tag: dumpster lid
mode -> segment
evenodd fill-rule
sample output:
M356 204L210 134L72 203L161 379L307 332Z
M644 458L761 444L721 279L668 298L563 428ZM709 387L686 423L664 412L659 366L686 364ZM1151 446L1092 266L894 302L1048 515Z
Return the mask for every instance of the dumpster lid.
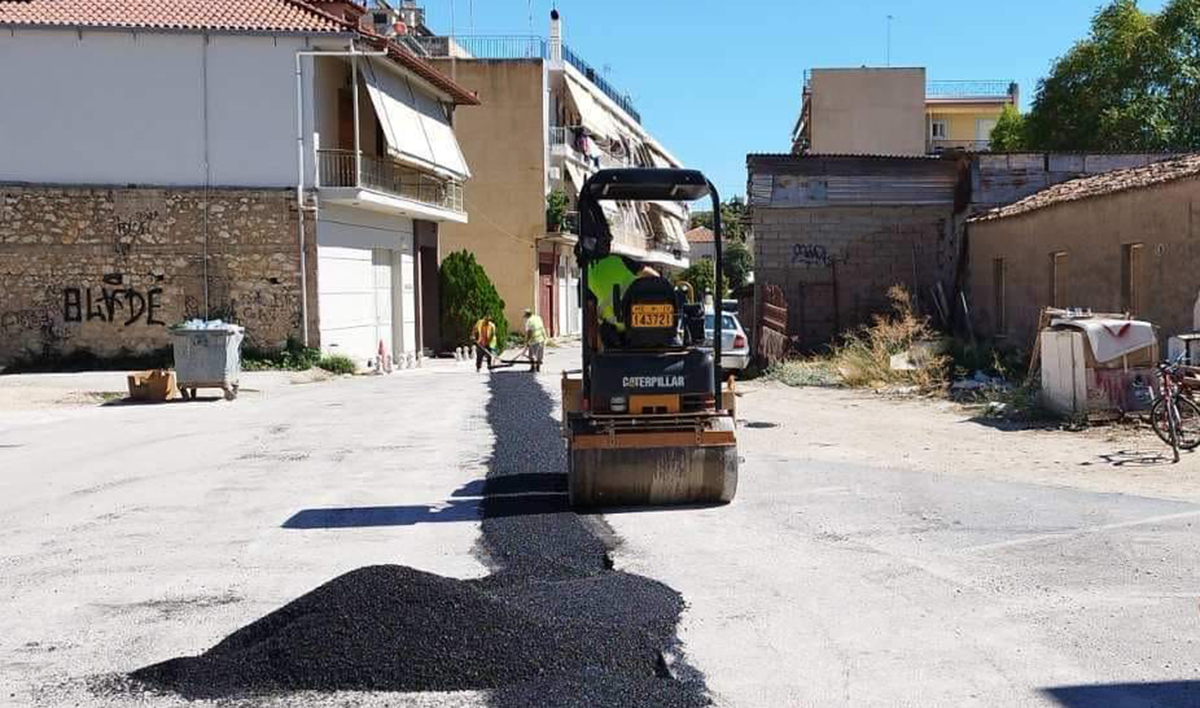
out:
M239 325L218 320L204 320L196 318L188 320L170 327L171 331L202 331L212 333L240 333L244 332L244 328Z

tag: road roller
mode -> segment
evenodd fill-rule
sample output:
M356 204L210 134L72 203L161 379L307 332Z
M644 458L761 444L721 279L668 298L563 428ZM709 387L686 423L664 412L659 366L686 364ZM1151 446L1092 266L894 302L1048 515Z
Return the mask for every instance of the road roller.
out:
M576 507L718 504L732 501L739 477L732 376L722 383L721 368L722 317L715 317L712 338L706 337L704 293L697 293L687 282L672 283L658 264L639 261L625 249L615 250L603 202L689 202L710 196L713 212L716 292L722 292L722 246L719 197L716 189L700 171L679 169L610 169L597 172L583 184L578 200L579 238L574 250L579 267L583 312L581 368L562 373L563 432L568 450L568 487L571 504Z

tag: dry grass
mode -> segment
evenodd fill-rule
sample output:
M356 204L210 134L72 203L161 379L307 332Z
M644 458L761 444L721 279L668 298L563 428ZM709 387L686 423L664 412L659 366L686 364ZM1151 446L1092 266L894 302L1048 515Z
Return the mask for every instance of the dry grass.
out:
M938 339L938 335L929 325L928 319L917 316L913 309L911 297L902 285L894 285L888 292L892 312L885 315L875 315L872 323L848 332L827 356L790 361L773 368L771 377L792 385L829 385L830 381L846 386L879 389L901 386L915 387L924 393L945 388L951 360L948 356L936 355L923 356L914 361L915 368L908 370L893 369L891 365L892 356L909 351L914 343Z

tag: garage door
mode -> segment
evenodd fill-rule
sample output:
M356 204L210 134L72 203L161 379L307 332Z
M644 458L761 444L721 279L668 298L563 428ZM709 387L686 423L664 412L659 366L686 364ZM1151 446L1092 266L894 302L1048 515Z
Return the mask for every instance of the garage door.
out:
M341 213L330 208L324 209L318 222L318 297L321 346L325 352L346 354L362 366L375 359L381 340L390 355L404 350L405 338L416 339L402 314L412 311L412 304L404 301L404 279L401 272L404 257L411 264L412 233L410 220L365 214Z

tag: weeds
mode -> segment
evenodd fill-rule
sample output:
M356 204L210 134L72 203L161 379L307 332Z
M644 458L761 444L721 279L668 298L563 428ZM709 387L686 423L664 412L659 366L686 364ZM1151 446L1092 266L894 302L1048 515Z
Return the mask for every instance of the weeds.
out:
M795 387L810 386L839 386L840 380L831 362L826 359L812 358L810 359L798 359L783 361L773 365L764 372L764 379L777 381L786 385Z
M354 361L346 355L337 354L321 357L315 366L334 374L351 374L355 373L357 367Z
M242 369L250 371L273 370L285 370L302 371L318 366L322 358L320 350L312 347L304 347L297 339L289 338L284 348L279 350L244 349L242 359Z
M924 391L943 387L947 380L949 357L931 352L913 357L912 368L898 369L892 367L892 355L910 352L916 342L935 340L938 335L929 325L928 318L918 317L913 310L911 297L903 285L894 285L888 291L892 312L887 315L875 315L871 325L863 326L845 335L841 343L834 346L830 359L843 385L854 387L883 388L892 385L913 385Z

